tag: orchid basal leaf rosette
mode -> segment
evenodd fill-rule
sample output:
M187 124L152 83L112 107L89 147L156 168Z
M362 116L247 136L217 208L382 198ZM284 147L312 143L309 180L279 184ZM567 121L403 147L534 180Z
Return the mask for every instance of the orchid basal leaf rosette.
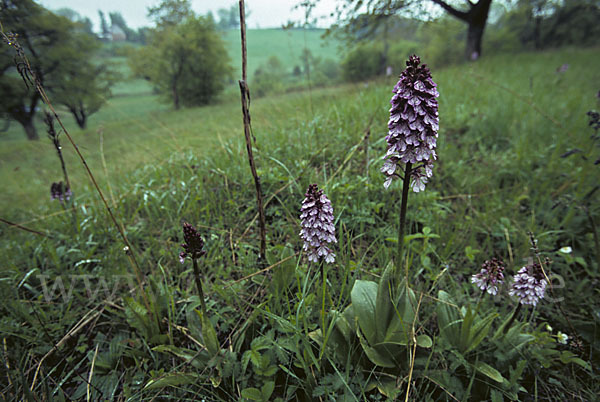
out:
M413 54L406 63L407 67L402 73L399 80L393 89L394 94L390 101L391 105L388 126L388 134L386 138L388 149L384 159L384 164L381 170L387 177L384 183L385 188L389 187L394 178L400 177L401 164L411 163L410 175L412 180L411 186L414 192L423 191L428 180L432 175L433 161L437 159L436 149L439 126L438 103L436 99L439 95L426 64L420 64L420 58Z
M323 258L327 263L333 263L335 260L335 253L330 249L329 244L336 243L333 209L331 202L324 193L316 184L311 184L306 193L300 211L301 226L302 228L299 234L304 242L303 249L307 253L309 262L317 262Z

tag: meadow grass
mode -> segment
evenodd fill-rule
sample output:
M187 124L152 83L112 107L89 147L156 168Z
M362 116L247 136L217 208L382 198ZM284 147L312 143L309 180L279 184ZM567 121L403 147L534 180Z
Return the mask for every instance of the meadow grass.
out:
M115 97L108 108L129 105L132 114L111 112L102 123L108 176L114 196L110 198L140 259L153 311L146 311L140 300L122 291L122 299L108 301L89 298L80 283L74 291L75 303L44 303L38 273L54 277L73 273L103 276L128 273L127 255L68 146L64 145L78 209L79 226L76 233L57 203L48 201L49 183L60 178L60 168L49 142L4 141L0 176L7 187L0 200L4 215L53 236L47 239L2 225L1 253L7 263L1 270L0 291L11 296L3 308L2 332L6 334L13 389L19 389L18 373L29 371L58 340L88 312L100 312L91 330L48 358L43 384L55 393L66 392L73 398L85 395L86 383L75 375L88 376L97 344L100 349L94 383L104 395L114 393L145 401L161 394L162 385L169 385L168 392L182 398L206 397L217 400L264 398L269 389L285 400L294 396L301 400L323 397L365 400L379 395L401 395L406 389L407 366L394 375L398 383L385 383L387 371L359 361L348 364L329 353L324 367L311 353L318 354L321 296L316 270L293 256L300 250L298 208L309 183L319 183L333 203L338 240L336 264L329 269L327 306L333 316L348 305L355 280L379 278L395 254L399 185L384 191L381 159L385 152L389 100L395 78L252 100L251 107L257 162L267 203L268 264L280 264L258 275L254 196L245 151L239 100L229 99L218 105L174 112L154 102L136 106L135 97ZM598 107L594 83L600 82L598 49L565 49L540 53L497 56L432 72L440 92L440 131L434 176L425 193L410 195L407 252L411 284L425 293L418 330L435 338L437 290L446 290L460 307L479 297L469 279L486 258L503 257L512 275L531 257L528 230L537 236L542 254L555 260L551 270L565 281L555 289L587 352L569 346L559 350L544 324L575 336L556 303L542 303L522 319L531 340L522 376L492 340L469 356L497 368L507 380L503 387L463 367L442 337L436 338L436 351L417 353L412 395L434 400L507 398L511 395L591 399L600 389L597 376L585 364L597 364L598 297L595 284L599 278L593 236L586 210L597 218L599 205L591 199L598 182L597 151L584 113ZM200 348L189 338L203 339L195 309L198 305L188 264L180 265L181 219L198 227L205 238L207 255L201 262L211 322L225 351L219 363L205 361ZM97 122L75 136L97 177L104 175L98 148ZM485 312L499 313L496 326L513 312L515 302L503 297L483 302ZM564 352L574 351L584 360L574 363ZM564 75L554 71L566 61L571 65ZM362 140L370 132L367 156ZM576 147L582 153L560 157ZM566 246L573 248L569 255L557 251ZM508 378L517 378L516 389L509 386ZM149 318L156 315L163 320L157 324ZM346 358L359 356L358 348Z

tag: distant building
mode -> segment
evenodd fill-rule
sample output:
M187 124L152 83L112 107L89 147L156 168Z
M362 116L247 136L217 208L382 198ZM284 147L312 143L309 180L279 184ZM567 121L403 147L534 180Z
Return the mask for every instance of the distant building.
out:
M110 29L110 38L113 42L124 41L126 40L126 35L124 31L117 25L113 24Z

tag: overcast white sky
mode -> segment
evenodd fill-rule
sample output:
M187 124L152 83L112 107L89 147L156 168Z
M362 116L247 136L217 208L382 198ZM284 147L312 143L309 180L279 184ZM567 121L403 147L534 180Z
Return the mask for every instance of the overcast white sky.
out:
M94 24L94 29L99 31L99 23L98 10L102 10L105 14L109 12L120 11L129 27L136 29L142 26L150 26L152 22L147 19L147 7L159 4L161 0L35 0L40 4L49 9L54 10L65 7L71 8L83 16L90 18ZM259 28L279 27L289 20L303 21L303 11L291 9L301 0L248 0L245 5L250 11L250 15L247 20L247 27L252 28L261 27ZM217 9L228 8L239 3L235 0L191 0L192 6L197 13L202 14L212 11L216 19L218 19ZM313 12L313 16L328 16L335 8L336 0L321 0L318 6ZM322 21L317 24L322 27L328 26L326 21Z

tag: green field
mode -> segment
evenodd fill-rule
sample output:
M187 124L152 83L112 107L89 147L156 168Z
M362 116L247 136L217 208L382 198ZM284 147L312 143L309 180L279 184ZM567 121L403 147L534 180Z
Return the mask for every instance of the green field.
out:
M325 31L321 29L307 30L293 29L289 30L275 29L248 29L247 34L248 71L249 81L257 67L264 63L272 56L279 58L286 70L291 73L295 66L302 67L301 56L302 52L305 48L309 49L314 57L325 59L329 58L335 61L340 61L340 43L331 38L321 39ZM225 36L228 52L236 69L236 77L241 76L241 40L239 31L229 30Z
M599 393L600 263L598 183L600 150L585 113L598 107L600 49L567 48L553 51L484 57L477 62L432 71L439 90L440 130L434 176L423 193L410 193L402 277L414 292L392 305L385 287L374 299L371 292L397 256L400 182L384 191L381 171L393 79L252 99L251 109L256 159L266 201L267 261L259 261L254 187L246 155L239 98L229 93L218 105L174 111L162 104L139 82L126 83L84 131L71 130L135 251L128 253L70 145L61 135L73 186L76 216L49 199L49 183L61 179L60 166L49 141L29 142L13 134L0 142L1 216L38 233L0 225L0 290L7 298L0 309L0 330L4 343L2 359L9 380L0 392L15 401L31 387L37 398L108 399L150 400L159 398L222 400L404 400L409 387L409 400L594 400ZM555 287L536 307L519 305L504 286L494 299L469 283L484 261L496 256L506 261L506 280L535 259L528 232L532 232ZM298 212L307 186L316 182L332 200L337 238L335 263L327 266L327 282L322 284L318 266L302 258ZM131 293L125 285L112 300L91 297L81 281L76 283L71 301L46 300L39 274L50 281L74 275L90 275L92 282L134 273L131 256L135 256L144 279L144 291ZM182 220L198 227L207 245L200 266L209 317L198 314L200 304L190 261L179 264ZM249 31L251 69L274 50L289 67L296 63L288 42L266 45L273 32ZM411 317L375 343L381 329L374 303L388 306L387 316ZM301 43L303 32L291 31L290 43ZM252 48L252 35L264 35L256 51ZM560 75L555 69L568 61L569 69ZM348 320L339 317L352 304ZM68 334L58 351L51 348ZM210 354L211 341L217 342L217 352ZM562 345L559 332L570 338ZM99 129L104 141L101 154Z

